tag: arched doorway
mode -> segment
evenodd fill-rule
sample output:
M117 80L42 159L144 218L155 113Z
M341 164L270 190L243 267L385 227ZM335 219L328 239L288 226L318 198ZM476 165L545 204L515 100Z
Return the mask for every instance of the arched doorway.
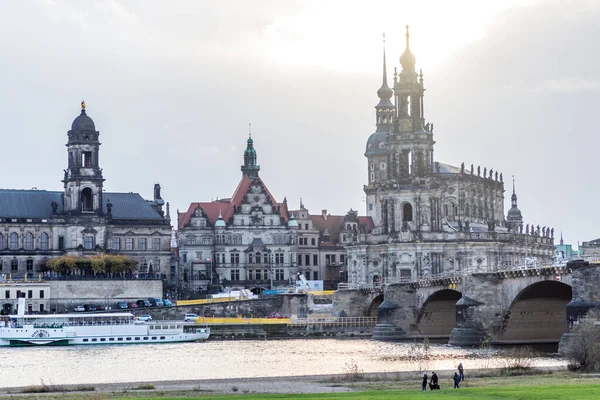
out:
M84 188L81 193L81 208L83 212L89 212L93 211L93 193L91 189L89 188Z
M456 326L456 304L463 294L455 290L445 289L434 293L427 298L422 306L417 319L418 332L423 335L430 337L449 337L452 331Z
M566 307L572 298L572 287L564 283L556 281L543 281L532 284L521 291L515 298L504 316L499 336L495 342L500 343L558 343L562 335L567 331L566 312Z

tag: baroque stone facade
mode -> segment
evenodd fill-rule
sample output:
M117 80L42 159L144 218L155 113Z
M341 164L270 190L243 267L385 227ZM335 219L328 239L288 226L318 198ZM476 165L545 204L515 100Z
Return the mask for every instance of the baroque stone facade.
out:
M492 169L471 166L466 168L464 162L458 167L436 161L434 155L433 124L424 120L424 75L415 69L416 59L409 48L409 35L407 27L405 52L400 57L401 73L394 73L393 90L387 84L385 53L383 64L383 84L377 93L380 100L376 107L376 131L368 138L365 155L368 161L368 184L364 186L368 216L372 218L375 227L371 234L359 235L358 242L348 244L349 282L369 285L381 282L396 282L449 273L486 272L529 263L550 264L554 248L553 243L554 229L524 224L513 183L510 209L505 219L504 212L504 184L503 175Z
M282 203L276 202L259 175L260 166L256 164L256 153L250 136L244 155L244 164L241 168L242 178L232 197L208 202L192 202L185 213L178 213L179 229L178 236L179 262L181 273L180 280L183 285L194 291L206 290L209 283L251 288L258 290L270 287L287 287L295 282L298 270L296 264L298 224L293 215L289 212L286 198Z
M0 272L8 278L37 277L45 272L45 264L49 259L63 255L86 256L109 253L125 254L139 260L138 271L144 277L163 278L170 276L170 242L171 230L168 203L166 207L166 216L163 210L165 203L160 194L160 185L154 185L154 200L144 200L137 192L122 193L104 192L104 179L99 161L99 134L92 119L86 113L85 105L82 101L81 114L74 120L68 134L67 148L68 158L63 180L64 191L0 189Z

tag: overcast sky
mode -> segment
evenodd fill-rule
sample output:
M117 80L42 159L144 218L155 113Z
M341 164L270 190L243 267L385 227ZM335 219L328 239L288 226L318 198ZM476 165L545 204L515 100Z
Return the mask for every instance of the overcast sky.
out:
M208 1L24 0L3 3L0 15L0 117L2 144L0 187L62 190L62 172L66 165L66 134L83 98L101 136L101 158L106 191L137 192L151 199L153 183L161 183L163 198L171 203L173 216L192 202L232 196L241 176L242 156L250 123L263 179L278 202L286 196L293 209L298 207L300 197L311 212L346 213L351 207L365 213L363 185L368 181L364 144L375 128L374 108L381 79L382 32L387 32L388 77L404 48L404 25L411 25L411 47L423 72L426 86L425 118L435 124L435 160L456 165L480 165L503 173L506 183L514 173L520 206L525 222L555 227L557 237L562 229L567 244L600 238L596 162L600 148L597 119L600 96L600 1L386 1L353 3L346 1ZM505 209L510 207L510 184L506 184Z

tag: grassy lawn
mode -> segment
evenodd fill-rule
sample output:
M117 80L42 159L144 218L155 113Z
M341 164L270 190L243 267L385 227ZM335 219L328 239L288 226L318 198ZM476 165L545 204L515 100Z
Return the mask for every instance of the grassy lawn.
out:
M416 390L411 392L403 390L395 391L378 391L324 394L288 395L248 395L244 394L234 395L222 395L218 396L212 395L196 397L160 397L164 399L177 399L222 400L245 399L243 400L275 399L304 400L308 399L331 400L373 400L396 399L410 400L428 398L437 398L446 400L465 399L490 400L566 400L570 399L577 400L595 400L600 398L600 384L586 385L568 385L534 386L518 386L498 387L454 389L450 388L437 391L424 393ZM149 398L135 397L139 400L145 399L147 400L156 399L156 397ZM128 397L121 397L121 399L131 399Z
M128 390L110 393L94 391L73 393L64 392L20 394L16 397L7 397L23 400L41 399L48 400L71 400L80 399L103 400L115 399L132 400L180 399L219 400L241 399L246 400L269 399L295 399L346 400L415 399L434 398L448 400L460 399L503 400L513 399L520 400L555 400L571 399L575 400L600 399L600 376L576 374L566 372L544 373L540 372L535 374L511 376L496 375L492 376L473 376L461 384L461 389L453 389L449 376L440 375L440 383L442 390L423 393L420 389L420 379L405 376L402 380L390 376L385 380L355 382L327 380L320 383L325 387L345 387L356 391L353 392L312 394L251 394L232 384L230 394L220 395L202 390L202 384L193 390L165 391L151 389L154 385L133 387Z

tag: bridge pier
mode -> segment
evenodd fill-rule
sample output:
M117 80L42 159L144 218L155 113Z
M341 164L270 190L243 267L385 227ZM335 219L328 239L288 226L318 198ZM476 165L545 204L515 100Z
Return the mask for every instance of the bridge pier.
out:
M586 317L590 310L600 310L600 269L598 265L590 265L587 261L577 260L568 263L567 265L570 269L572 273L572 300L567 304L566 311L566 322L568 331L561 336L558 353L563 354L568 344L572 329L577 326L580 320Z
M476 308L484 305L485 304L464 295L460 299L456 304L456 320L457 326L452 331L449 340L449 345L462 346L467 346L478 345L486 338L487 334L481 322L476 317Z

